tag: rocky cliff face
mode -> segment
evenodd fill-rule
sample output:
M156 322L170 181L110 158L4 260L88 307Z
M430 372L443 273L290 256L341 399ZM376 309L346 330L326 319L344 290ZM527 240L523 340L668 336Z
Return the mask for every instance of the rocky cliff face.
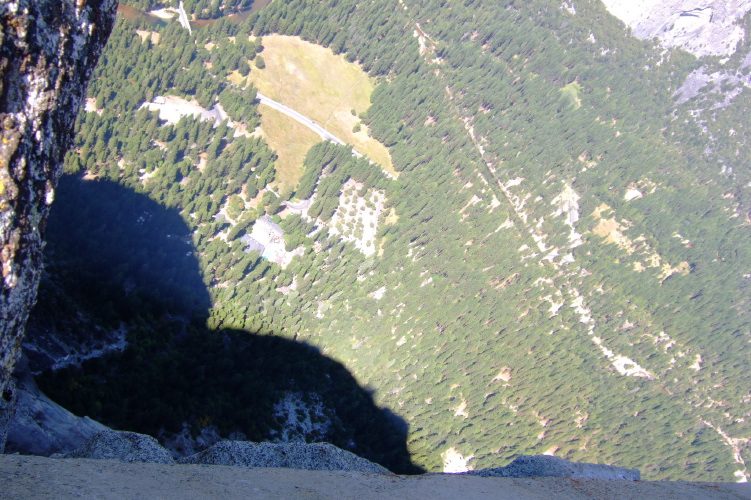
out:
M663 45L670 47L680 47L699 57L709 55L729 55L733 53L738 42L743 39L744 29L735 23L751 9L751 0L603 0L609 11L633 29L633 35L643 39L659 38Z
M14 373L17 401L15 405L15 415L8 428L5 452L49 456L54 453L65 453L74 451L90 438L99 433L109 429L105 426L87 417L77 417L48 398L38 389L29 370L25 359L22 355Z
M117 0L4 0L0 5L0 268L2 275L0 303L0 414L13 398L9 382L14 363L20 351L24 327L35 298L41 269L43 230L64 156L72 138L74 122L89 79L114 23Z

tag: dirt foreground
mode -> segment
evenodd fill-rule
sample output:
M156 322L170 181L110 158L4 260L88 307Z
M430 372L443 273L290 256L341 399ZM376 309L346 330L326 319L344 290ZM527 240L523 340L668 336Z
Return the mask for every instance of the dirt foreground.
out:
M310 499L365 500L376 498L421 499L551 499L680 499L751 499L751 484L668 482L632 482L613 480L579 480L552 478L488 478L443 474L416 476L396 476L346 472L311 471L287 469L189 465L133 464L107 460L69 459L53 459L32 456L2 455L0 459L0 499L68 498L157 499L277 499L300 498Z

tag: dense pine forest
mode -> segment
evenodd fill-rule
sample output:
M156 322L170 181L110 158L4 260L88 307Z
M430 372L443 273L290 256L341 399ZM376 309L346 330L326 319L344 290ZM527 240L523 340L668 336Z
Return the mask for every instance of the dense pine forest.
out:
M237 432L253 440L278 440L286 421L275 403L295 393L310 403L298 418L330 422L295 434L296 439L331 441L400 472L441 471L446 455L461 456L472 469L503 466L515 455L551 453L568 459L640 468L645 479L737 480L745 477L751 431L750 357L751 203L746 88L728 103L707 92L677 105L675 95L688 74L701 66L741 72L751 45L748 35L732 59L702 58L636 38L596 0L464 1L416 0L277 0L240 23L220 16L246 9L251 2L185 1L185 10L216 22L189 33L175 21L156 26L120 18L89 89L89 105L79 116L75 148L69 153L48 228L47 269L33 326L55 310L74 310L106 329L126 328L129 344L125 351L37 377L43 390L67 408L116 427L158 435L215 425L225 437ZM275 177L276 153L255 129L260 122L256 89L235 77L263 70L263 35L298 36L358 64L376 84L369 109L359 116L369 133L389 149L396 178L346 147L323 141L308 150L297 185L280 184ZM215 121L186 116L171 124L143 104L165 96L194 100L207 110L219 103L228 118ZM284 237L284 257L277 260L247 245L256 228L279 225ZM366 230L348 199L382 207L368 252L352 242ZM138 0L125 3L145 11L170 3ZM310 199L304 211L290 208Z

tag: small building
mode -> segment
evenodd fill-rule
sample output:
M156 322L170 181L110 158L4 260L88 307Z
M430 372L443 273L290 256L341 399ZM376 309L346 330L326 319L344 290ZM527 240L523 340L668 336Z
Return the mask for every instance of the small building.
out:
M247 240L251 245L247 248L258 249L263 257L280 265L286 252L285 249L284 232L281 227L273 222L270 217L265 216L256 220L253 226L249 236L243 237L242 241L246 241L245 238L250 238Z
M251 236L246 234L241 238L241 242L242 242L246 245L243 251L246 253L249 253L255 250L257 250L261 256L265 251L265 246L259 242Z

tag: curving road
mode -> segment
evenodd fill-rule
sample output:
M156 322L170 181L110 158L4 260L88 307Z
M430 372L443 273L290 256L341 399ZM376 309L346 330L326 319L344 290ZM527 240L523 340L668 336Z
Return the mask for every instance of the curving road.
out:
M321 136L324 140L328 140L340 145L346 145L346 143L329 132L312 120L291 108L288 107L259 93L255 94L259 102L286 115L302 124L306 126ZM353 156L362 157L363 155L353 149Z
M283 201L282 204L293 210L302 211L306 210L311 204L312 198L310 198L297 203L293 203L290 201Z

